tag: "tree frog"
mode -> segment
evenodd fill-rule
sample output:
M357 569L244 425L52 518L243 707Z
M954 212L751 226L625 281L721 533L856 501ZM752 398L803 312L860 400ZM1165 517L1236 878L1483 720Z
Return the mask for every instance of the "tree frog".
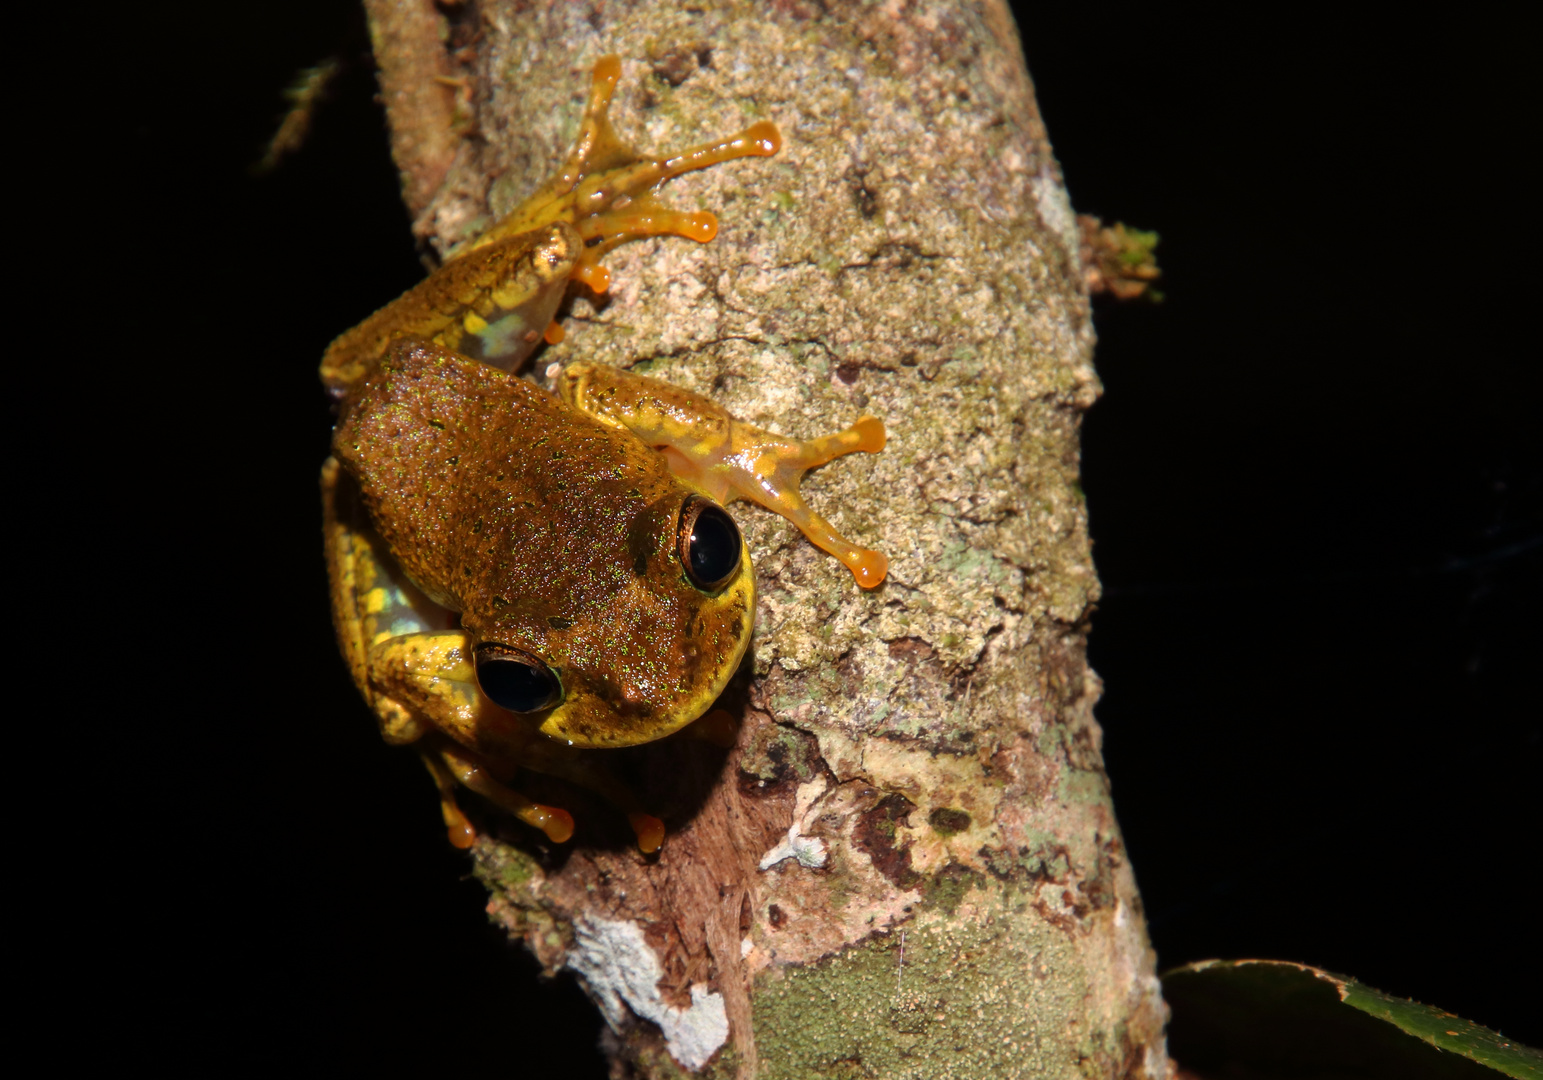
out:
M556 176L427 279L331 343L320 376L339 404L332 454L322 471L326 550L334 616L342 652L388 743L414 744L437 782L451 843L467 848L476 834L456 802L459 784L563 843L574 831L569 812L533 802L508 785L520 767L557 775L598 791L626 812L645 853L661 846L665 828L589 750L639 744L671 735L706 714L741 662L752 631L756 589L748 549L722 502L748 498L784 516L849 568L862 587L877 587L888 570L884 555L851 544L804 504L797 488L806 469L854 451L878 452L886 441L882 422L869 416L836 434L798 443L738 421L708 399L633 373L573 362L556 377L560 401L514 374L541 342L561 340L554 316L571 281L603 294L610 282L599 257L622 241L669 234L707 242L717 233L713 214L680 212L659 203L653 192L669 178L738 158L776 154L781 137L773 124L760 122L733 137L662 157L639 156L616 137L606 115L622 68L612 55L597 62L577 142Z

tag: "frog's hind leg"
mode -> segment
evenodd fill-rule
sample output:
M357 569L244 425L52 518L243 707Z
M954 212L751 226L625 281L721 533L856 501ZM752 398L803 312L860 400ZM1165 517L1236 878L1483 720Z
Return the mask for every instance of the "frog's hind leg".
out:
M608 53L597 61L592 71L590 92L581 121L580 131L567 159L553 180L554 184L563 186L565 190L572 190L586 174L632 160L636 155L616 134L609 120L609 107L622 72L620 56Z
M597 62L579 136L558 174L495 229L499 234L563 216L572 222L587 245L571 276L599 294L609 290L610 276L598 260L618 244L651 236L678 235L705 243L717 236L717 217L708 211L681 211L659 203L653 193L671 178L742 157L775 155L781 148L781 134L773 123L762 120L727 138L706 142L677 153L654 157L640 155L617 136L607 114L622 69L619 57L610 54Z
M577 138L563 163L551 177L491 229L471 243L471 249L479 248L558 220L574 221L582 212L575 209L575 191L584 178L597 171L604 171L637 159L636 153L617 137L609 121L608 109L621 73L620 58L614 54L601 57L593 69L591 87Z
M476 833L456 802L457 785L467 788L505 810L520 820L543 831L553 843L563 843L570 839L574 830L573 818L566 810L533 802L518 792L494 779L487 767L475 754L449 742L420 746L419 752L440 791L442 812L451 844L462 849L472 846Z
M575 191L574 220L586 242L602 242L593 257L626 240L664 234L680 235L706 242L716 234L716 219L711 213L683 213L656 205L643 207L647 194L674 177L738 158L775 155L781 147L781 134L773 123L763 120L728 138L708 142L662 157L643 157L617 136L607 114L622 69L619 57L610 54L600 59L593 70L591 91L578 137L569 156L551 184L565 191Z

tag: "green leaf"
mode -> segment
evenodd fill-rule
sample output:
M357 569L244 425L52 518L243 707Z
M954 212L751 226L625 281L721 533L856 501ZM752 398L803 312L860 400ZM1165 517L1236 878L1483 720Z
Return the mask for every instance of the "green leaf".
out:
M1543 1080L1543 1053L1439 1009L1388 995L1348 978L1300 964L1276 961L1212 961L1177 968L1162 975L1164 995L1173 1012L1168 1035L1170 1055L1195 1077L1234 1080L1289 1080L1399 1077L1408 1080L1493 1080L1496 1071L1517 1080Z

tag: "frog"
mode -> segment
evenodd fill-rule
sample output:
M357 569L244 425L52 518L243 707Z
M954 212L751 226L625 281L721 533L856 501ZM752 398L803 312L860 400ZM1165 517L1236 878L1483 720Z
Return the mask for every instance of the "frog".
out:
M848 568L860 588L877 588L887 575L887 557L849 541L804 502L798 489L806 470L852 452L879 453L887 438L882 420L866 415L838 433L799 442L738 420L710 399L635 372L583 361L550 366L556 397L519 373L541 345L562 341L558 307L572 288L604 296L611 278L600 259L619 243L669 235L711 242L719 225L711 212L675 210L658 199L659 186L684 173L781 150L781 132L769 121L671 155L642 155L618 138L608 118L622 63L614 54L597 61L574 147L550 179L410 290L331 342L319 372L338 409L330 454L321 471L324 537L334 623L344 659L386 742L415 748L435 782L450 843L468 849L478 833L458 801L468 791L562 844L572 838L576 823L567 808L534 802L513 785L522 768L590 788L626 814L641 853L659 850L666 828L602 759L602 751L694 732L722 743L730 715L712 707L744 660L753 628L757 592L749 548L724 503L748 499L781 515Z

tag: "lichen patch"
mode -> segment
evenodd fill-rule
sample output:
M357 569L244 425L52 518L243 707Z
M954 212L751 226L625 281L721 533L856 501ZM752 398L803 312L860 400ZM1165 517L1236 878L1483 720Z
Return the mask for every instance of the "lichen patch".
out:
M574 943L568 954L566 966L578 975L613 1031L623 1032L634 1015L658 1025L671 1055L684 1067L693 1071L701 1069L728 1038L729 1028L723 996L698 983L690 987L691 1005L684 1009L664 1001L658 985L665 973L638 923L624 920L611 920L585 915L574 923Z

